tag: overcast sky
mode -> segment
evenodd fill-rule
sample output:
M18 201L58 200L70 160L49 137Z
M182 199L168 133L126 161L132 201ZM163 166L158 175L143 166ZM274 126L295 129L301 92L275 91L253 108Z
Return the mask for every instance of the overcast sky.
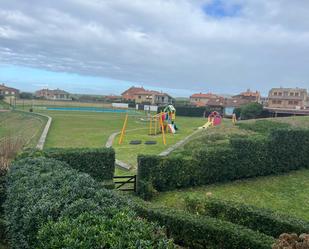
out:
M280 86L309 88L309 0L52 0L0 0L0 81L27 91L31 91L44 87L54 88L58 87L73 92L104 94L118 94L131 85L143 85L148 88L161 89L177 96L185 96L195 92L236 93L250 88L266 94L270 88Z

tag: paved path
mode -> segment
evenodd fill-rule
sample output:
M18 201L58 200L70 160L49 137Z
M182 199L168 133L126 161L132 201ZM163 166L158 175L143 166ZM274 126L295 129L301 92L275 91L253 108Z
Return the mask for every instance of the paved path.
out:
M48 118L48 120L43 131L36 147L37 149L42 150L43 150L46 140L50 127L52 123L52 118L50 116L42 114L36 113L34 113L34 114L44 117Z
M191 138L192 137L196 134L202 131L202 129L198 129L200 130L197 130L192 133L188 136L186 137L182 140L178 142L161 153L160 152L159 156L167 156L172 152L178 148L182 146L188 142Z
M120 134L120 132L116 132L112 134L111 134L106 143L105 147L108 148L112 147L114 141L116 137L116 136ZM128 164L117 159L115 161L116 166L117 166L126 170L130 170L132 167L132 166Z

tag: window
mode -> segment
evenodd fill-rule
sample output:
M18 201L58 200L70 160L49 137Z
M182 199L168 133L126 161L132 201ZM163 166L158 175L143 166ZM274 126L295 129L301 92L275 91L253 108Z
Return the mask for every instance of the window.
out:
M282 96L282 92L279 92L278 95L281 96Z
M293 101L288 101L288 103L289 105L293 105Z
M141 99L141 96L138 96L139 99Z
M280 100L278 100L278 104L280 104L281 106L282 102L281 100Z
M300 103L298 101L294 101L294 105L298 105Z
M198 99L195 99L195 101L198 101Z
M294 96L294 92L290 92L290 96Z
M279 94L276 92L275 91L273 95L276 96Z
M298 91L296 94L295 92L295 96L298 97L299 95Z

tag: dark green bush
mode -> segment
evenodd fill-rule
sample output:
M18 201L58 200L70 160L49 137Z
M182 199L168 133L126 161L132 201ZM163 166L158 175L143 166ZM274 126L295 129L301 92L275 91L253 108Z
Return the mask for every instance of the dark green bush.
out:
M143 217L147 218L149 220L155 221L166 227L168 233L175 241L177 243L192 249L200 249L204 248L221 249L270 249L272 244L274 243L274 238L238 225L225 221L205 216L198 216L183 212L162 208L156 208L146 207L140 204L136 206L137 212Z
M245 226L251 229L268 235L273 237L277 237L281 234L286 233L293 233L300 234L309 232L309 223L299 219L285 215L275 213L267 209L263 209L243 204L220 200L212 198L207 198L188 197L185 200L187 210L196 214L209 216L228 221L237 224Z
M151 198L155 191L165 191L192 186L205 185L212 183L223 182L259 176L284 173L292 170L309 167L309 130L301 130L279 129L271 132L268 137L254 137L246 138L242 137L230 139L230 144L226 146L203 148L198 151L194 152L193 159L188 159L181 156L174 157L143 156L139 156L138 161L138 173L137 182L138 194L143 197Z
M163 249L174 248L173 244L168 239L162 240L164 236L163 230L158 230L158 233L153 233L154 227L153 225L145 226L144 220L136 218L134 214L122 213L118 212L112 219L108 219L100 215L85 213L79 216L75 219L63 218L56 222L49 222L41 228L38 234L39 245L36 247L39 249L68 248L80 249L89 248L108 248L112 249L127 248L152 248Z
M104 245L97 245L97 247L82 247L92 240L96 241L95 237L105 231L106 236L122 233L121 227L115 227L113 232L105 226L120 214L124 215L123 222L129 221L136 218L135 214L129 210L130 204L126 198L119 197L114 193L101 187L100 184L87 174L83 174L69 167L66 163L46 158L29 158L23 160L14 162L7 176L7 198L4 206L5 208L6 219L8 223L8 234L12 248L55 248L53 245L60 235L56 230L52 234L48 228L49 223L51 226L66 225L72 229L82 214L102 217L107 223L84 224L78 228L83 230L87 235L93 237L79 237L80 241L76 241L79 247L74 247L69 242L75 240L75 234L69 233L65 238L72 247L67 248L100 248ZM127 224L127 241L122 243L136 243L135 238L140 235L140 240L149 240L143 234L135 230L132 223ZM151 230L155 234L158 232L155 226L141 221L141 226L147 231ZM162 241L158 239L158 243L166 242L166 238L162 237ZM58 241L57 245L66 245L66 242ZM152 245L153 241L148 241L149 245ZM154 247L149 246L149 248L158 248ZM81 234L82 230L78 232ZM88 233L85 231L92 231Z
M101 181L108 180L112 180L114 175L115 167L115 151L111 148L78 148L74 149L68 148L54 148L42 151L36 150L30 150L22 153L18 158L19 159L27 157L39 157L43 156L49 158L53 158L57 160L65 162L75 169L81 172L87 173L97 180Z
M6 225L4 217L1 215L0 216L0 242L3 241L7 240L6 239Z
M197 164L194 164L192 160L183 158L179 156L175 157L167 158L162 158L158 156L139 156L138 159L139 164L137 176L137 193L145 199L150 199L155 193L155 191L164 191L171 190L176 188L187 187L191 186L198 185L199 181L198 179L199 175Z
M295 170L304 167L309 169L309 129L282 129L278 130L274 130L270 135L270 143L269 150L271 158L271 163L276 166L276 171L283 172L287 172L291 170Z
M290 125L286 123L282 123L268 120L256 120L258 121L250 122L243 122L237 123L237 126L242 129L248 130L259 133L265 135L269 134L272 131L278 129L285 129L290 127Z
M241 107L241 114L240 112L241 119L255 119L259 117L262 114L263 110L263 105L259 103L253 102L255 103L250 103L245 105Z

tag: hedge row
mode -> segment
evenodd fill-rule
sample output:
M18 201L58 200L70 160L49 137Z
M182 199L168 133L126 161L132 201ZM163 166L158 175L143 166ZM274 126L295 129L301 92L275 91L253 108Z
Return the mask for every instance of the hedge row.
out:
M177 106L177 105L175 106L176 110L176 114L179 116L196 117L204 117L205 111L207 116L211 113L211 109L208 107L204 107L186 106ZM164 107L159 107L158 109L158 113L164 110Z
M3 206L5 199L5 177L6 171L0 169L0 241L4 241L6 237L5 230L6 232L5 225L5 221L3 215L4 210L2 204Z
M8 233L12 249L31 248L43 249L50 248L114 248L173 248L172 242L166 238L161 228L137 218L136 213L130 208L131 204L125 199L108 190L101 188L99 184L87 174L83 174L69 167L66 163L46 158L29 158L13 163L7 177L7 198L4 206L8 228Z
M211 184L212 183L223 182L252 177L262 176L282 173L297 169L309 167L309 130L301 130L281 129L272 131L267 138L261 137L243 138L232 138L228 146L207 148L202 148L192 155L192 159L186 159L180 156L164 158L156 156L138 156L138 164L137 191L140 196L146 199L151 198L155 191L166 191L186 187Z
M163 208L152 208L139 204L136 208L137 212L143 217L149 220L155 221L166 227L168 235L174 239L176 243L189 248L194 249L208 248L219 249L270 249L275 240L274 238L233 223L210 217L204 216L200 217L195 215L179 211Z
M275 213L267 209L263 209L251 206L233 202L220 200L212 198L207 198L187 197L185 200L187 210L196 214L209 216L221 219L250 228L250 229L255 230L273 237L278 237L284 233L293 233L300 234L309 232L309 223L303 220L288 216Z
M81 172L87 173L97 180L101 181L108 180L112 180L114 175L115 167L115 151L111 148L73 148L75 149L67 148L55 148L42 151L38 150L31 150L23 152L18 158L33 157L39 157L43 156L48 158L52 158L61 161L65 162L75 169Z

